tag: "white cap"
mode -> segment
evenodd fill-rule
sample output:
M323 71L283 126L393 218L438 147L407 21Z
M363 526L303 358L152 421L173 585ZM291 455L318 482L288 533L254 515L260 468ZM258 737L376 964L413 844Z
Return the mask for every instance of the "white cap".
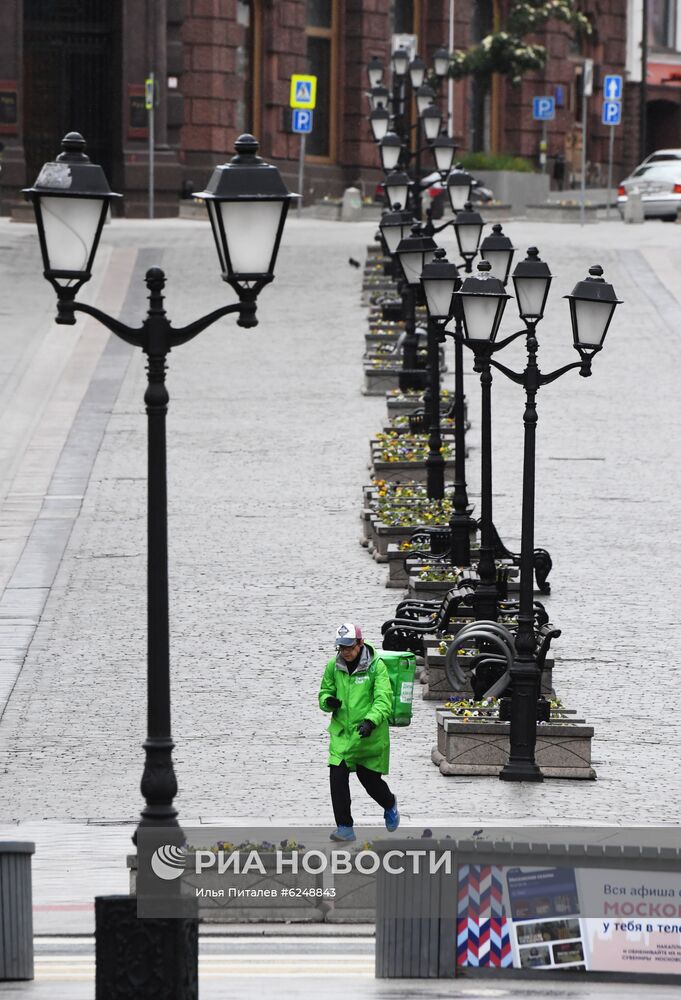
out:
M352 623L346 622L341 625L337 630L335 638L335 644L337 647L342 646L353 646L357 641L362 639L362 633L359 627Z

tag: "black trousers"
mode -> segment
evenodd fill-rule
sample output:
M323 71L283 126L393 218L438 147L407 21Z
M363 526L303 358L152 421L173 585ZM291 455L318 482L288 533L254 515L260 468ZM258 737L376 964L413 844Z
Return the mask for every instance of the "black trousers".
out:
M329 765L331 795L334 815L337 826L354 826L351 810L351 798L349 786L349 780L350 772L344 760L340 765ZM395 803L395 797L380 773L357 764L356 771L359 781L371 797L385 810L392 808Z

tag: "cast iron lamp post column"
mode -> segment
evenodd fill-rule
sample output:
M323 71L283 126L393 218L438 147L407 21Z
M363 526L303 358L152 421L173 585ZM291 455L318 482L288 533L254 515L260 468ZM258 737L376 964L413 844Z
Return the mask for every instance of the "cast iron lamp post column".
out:
M451 548L450 555L453 566L470 566L470 544L471 530L475 530L476 523L471 514L466 483L465 425L465 401L463 379L463 342L460 301L454 298L450 317L455 319L455 331L442 331L454 340L455 353L454 362L454 404L455 474L452 498L453 510L449 525L451 536ZM449 226L454 226L460 251L462 244L466 252L464 258L466 271L470 271L482 230L483 222L478 213L471 212L468 200L473 182L472 176L464 171L456 169L449 174L447 188L451 207L456 217L436 228L430 220L424 231L430 235L440 232ZM464 215L462 236L456 227L460 215Z
M400 377L400 386L402 390L422 387L424 373L418 369L417 360L418 339L416 333L416 318L415 314L417 294L420 289L421 274L425 265L431 261L436 250L437 246L432 238L422 235L419 225L413 225L410 235L401 240L395 252L405 280L403 287L403 314L405 318L405 338L403 348L403 371Z
M240 327L256 326L256 299L263 287L274 279L273 272L289 203L292 199L276 168L257 156L258 143L251 135L242 135L236 142L237 155L228 163L216 168L202 197L207 203L223 278L238 294L239 302L221 307L183 328L173 328L164 311L165 274L159 267L148 269L145 280L149 293L149 309L141 327L133 328L93 306L76 301L76 293L89 278L110 200L119 196L112 193L102 170L85 156L85 142L78 133L68 133L56 161L44 165L33 187L25 191L34 204L45 274L57 293L57 324L75 325L77 311L91 315L122 340L141 348L148 358L145 401L148 418L148 674L148 731L141 789L146 802L137 830L143 827L177 828L180 836L173 800L178 790L172 760L173 742L171 738L167 545L166 436L165 429L168 395L165 384L166 359L171 349L187 342L225 315L235 314Z
M536 396L539 389L576 368L583 377L590 377L593 355L602 349L605 336L618 303L613 287L603 280L601 266L590 267L589 277L578 284L568 298L570 304L574 346L582 359L543 376L536 361L538 346L535 329L544 309L550 278L535 248L530 248L527 260L518 265L514 274L521 317L526 327L527 363L523 373L514 372L490 357L488 363L525 389L522 521L519 616L515 642L517 653L511 665L510 732L510 757L499 776L504 781L543 781L543 776L535 760L536 730L540 674L536 660L536 638L534 628L533 583L535 481L535 451L537 415ZM467 278L458 293L463 300L464 320L467 340L480 339L486 328L490 331L489 342L493 343L498 327L498 307L494 316L491 307L479 302L483 294L480 279ZM479 270L490 267L489 262L481 262Z
M434 254L434 259L423 267L421 280L428 313L429 405L426 414L429 430L429 453L426 461L427 479L427 494L430 499L442 500L444 496L444 478L445 462L441 452L442 445L440 403L440 346L444 341L444 327L451 317L453 308L453 294L459 283L458 271L455 265L448 263L444 249L438 248Z

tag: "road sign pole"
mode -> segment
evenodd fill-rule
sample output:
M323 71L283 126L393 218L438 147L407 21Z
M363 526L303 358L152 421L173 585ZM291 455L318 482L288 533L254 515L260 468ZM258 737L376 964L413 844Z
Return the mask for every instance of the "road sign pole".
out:
M540 163L541 161L542 174L546 174L547 162L547 129L546 122L542 122L542 133L540 153Z
M583 94L582 105L582 141L581 164L581 191L580 214L580 225L584 226L585 220L585 200L586 178L586 165L587 161L586 156L587 134L587 112L588 98L586 94Z
M155 166L154 161L155 131L155 77L153 72L149 74L147 88L151 92L146 94L146 99L148 114L148 130L149 142L148 151L149 169L148 192L148 215L150 219L154 219L154 170Z
M302 133L300 137L300 150L299 159L298 182L298 188L300 195L297 205L297 218L301 217L303 201L304 201L304 167L306 138L306 134Z
M609 219L610 209L612 198L612 186L613 169L614 147L614 140L615 128L612 124L609 131L608 177L608 198L606 212L606 218Z

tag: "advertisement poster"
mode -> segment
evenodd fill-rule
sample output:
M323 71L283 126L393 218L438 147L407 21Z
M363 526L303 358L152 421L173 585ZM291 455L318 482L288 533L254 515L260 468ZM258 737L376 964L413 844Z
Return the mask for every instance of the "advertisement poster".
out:
M563 969L681 975L681 878L680 874L611 869L556 867L515 867L464 865L458 869L457 945L457 966L464 967Z

